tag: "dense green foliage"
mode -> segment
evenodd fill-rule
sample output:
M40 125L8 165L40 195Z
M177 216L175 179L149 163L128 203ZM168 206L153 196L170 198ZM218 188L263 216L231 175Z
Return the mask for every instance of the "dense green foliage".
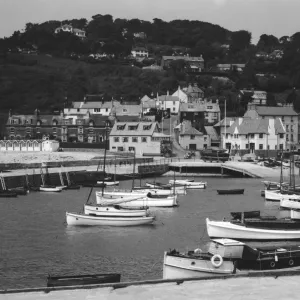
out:
M242 114L243 110L237 100L238 89L254 88L268 91L268 105L276 105L274 94L300 87L300 32L290 37L285 36L278 39L274 36L263 34L257 45L251 45L251 33L244 30L232 32L217 25L199 21L177 20L166 22L160 19L155 19L151 22L137 19L115 19L111 16L97 14L89 22L85 19L78 19L59 21L50 21L39 24L27 23L24 30L14 32L11 37L0 39L0 109L5 110L10 108L24 112L31 112L36 108L51 110L64 107L67 101L82 99L86 93L104 94L108 97L122 98L128 101L136 101L145 94L152 95L175 91L179 85L186 85L190 82L197 82L204 90L206 96L226 97L229 111L233 114ZM188 54L192 56L204 56L206 73L196 77L186 72L186 63L183 59L172 62L169 69L161 71L149 71L141 68L155 63L160 64L162 55L177 55ZM222 81L216 79L211 71L219 63L239 63L246 64L244 71L239 73L235 68L225 74L228 80ZM148 48L151 57L141 62L134 61L128 57L133 46L143 46ZM54 34L55 29L64 24L70 24L75 28L86 30L86 39L81 39L73 34L64 32ZM263 59L256 56L257 52L271 52L278 49L284 52L282 59ZM112 54L114 58L108 58L98 61L88 56L92 53L102 53ZM293 102L296 108L300 108L298 97L293 94ZM17 49L26 49L33 52L37 55L20 53ZM144 37L134 37L136 32L144 32ZM257 73L266 74L258 78Z

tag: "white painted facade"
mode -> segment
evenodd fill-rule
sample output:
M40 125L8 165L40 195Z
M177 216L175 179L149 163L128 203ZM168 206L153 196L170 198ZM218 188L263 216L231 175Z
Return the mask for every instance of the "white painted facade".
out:
M246 134L239 131L239 126L243 123L243 118L238 118L236 122L238 122L238 126L236 126L233 132L231 127L227 130L230 132L225 134L224 130L222 134L222 139L223 147L228 149L230 144L230 148L234 150L250 150L253 152L252 150L285 150L286 148L285 137L285 133L276 134L275 129L274 119L268 119L269 124L267 133L254 133L250 132ZM282 121L279 119L280 123ZM234 124L231 125L234 126Z
M178 97L181 103L188 103L188 97L186 93L184 91L179 88L178 89L178 90L171 95L174 96Z

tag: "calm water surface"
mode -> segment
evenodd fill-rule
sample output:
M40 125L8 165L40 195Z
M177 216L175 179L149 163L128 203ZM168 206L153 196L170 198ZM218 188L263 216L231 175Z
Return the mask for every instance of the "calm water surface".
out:
M263 210L266 214L283 216L286 212L279 211L277 203L267 203L260 195L260 191L263 187L261 181L257 179L199 178L198 182L204 180L208 182L208 188L204 190L189 190L188 194L179 198L180 207L174 208L154 208L150 210L158 217L155 226L125 227L70 227L65 224L65 211L78 212L82 209L90 191L89 187L60 193L46 193L32 192L27 196L20 196L16 198L0 198L0 289L45 286L47 274L75 274L113 272L118 272L122 274L122 281L153 279L162 278L162 270L163 252L171 248L183 249L201 247L208 239L205 224L205 218L209 217L217 220L230 216L230 211L251 210ZM224 188L245 188L245 195L218 196L216 190ZM131 185L131 181L123 181L120 187L128 189ZM167 182L169 178L159 178L160 182ZM94 191L90 200L96 199Z

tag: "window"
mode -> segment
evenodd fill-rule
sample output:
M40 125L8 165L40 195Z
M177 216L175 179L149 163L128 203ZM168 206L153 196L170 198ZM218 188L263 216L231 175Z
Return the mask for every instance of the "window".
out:
M204 137L204 141L207 141L207 137Z
M37 126L41 126L41 121L37 121Z
M82 124L82 120L77 120L77 124L80 125Z
M263 150L263 144L259 144L259 150Z
M277 150L277 145L275 145L275 150Z
M26 128L26 132L27 134L31 133L31 128Z
M132 142L138 143L136 142L138 142L138 138L136 137L132 137Z
M291 135L291 140L293 143L294 140L293 135Z
M93 128L89 128L88 130L88 134L93 134L94 132Z
M265 119L265 116L262 116L262 119Z
M286 125L286 131L289 131L289 125Z
M143 130L150 130L152 125L144 125L143 128Z
M282 122L286 121L285 120L283 115L282 118Z
M284 138L284 134L282 133L280 133L279 136L280 139L283 139Z
M128 142L128 137L123 137L123 142L125 142L123 143Z
M14 128L10 128L10 133L12 133L12 135L15 131L15 129Z
M207 106L207 109L213 109L213 106Z
M286 137L286 141L289 141L289 138L287 134Z
M100 108L94 108L94 112L100 112Z
M77 112L80 112L80 108L77 108Z
M117 150L120 151L124 151L123 147L118 147Z
M53 133L56 133L57 132L57 128L55 126L53 129Z
M250 134L250 138L253 139L255 135L254 134Z
M142 137L142 142L147 142L147 137Z
M125 108L124 107L122 111L124 112L127 112L127 109Z
M114 142L119 142L119 137L114 137Z
M261 139L263 138L263 134L261 132L259 135L260 140Z
M124 130L125 129L125 125L117 125L117 130Z
M183 113L183 116L186 116L186 113Z
M293 117L291 117L291 121L293 124Z
M279 147L280 150L283 150L283 144L280 144Z
M173 107L173 111L174 113L176 109Z
M131 151L135 151L135 147L129 147L128 150Z
M30 119L30 124L33 124L33 119Z
M128 130L137 130L138 126L136 125L130 125L132 126L128 126Z
M246 149L249 149L249 144L245 144Z
M190 139L193 140L195 139L195 135L190 135Z
M83 134L83 127L78 127L78 132L79 134Z
M106 108L105 111L108 112L108 108Z
M175 105L175 101L173 101L173 105Z
M92 121L90 121L89 124L90 127L93 127L94 126L94 122Z
M267 145L267 149L270 150L270 145Z
M295 131L293 129L293 125L290 126L291 132Z

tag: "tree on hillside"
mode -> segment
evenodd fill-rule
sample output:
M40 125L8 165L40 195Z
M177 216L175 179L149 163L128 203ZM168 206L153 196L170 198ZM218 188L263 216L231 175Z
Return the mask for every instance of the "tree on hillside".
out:
M257 48L262 51L270 52L272 50L280 44L278 38L272 35L262 34L264 35L261 35L259 40L257 44Z
M240 30L232 33L230 47L230 51L234 53L239 51L244 50L250 46L250 44L252 36L250 32L244 30Z

